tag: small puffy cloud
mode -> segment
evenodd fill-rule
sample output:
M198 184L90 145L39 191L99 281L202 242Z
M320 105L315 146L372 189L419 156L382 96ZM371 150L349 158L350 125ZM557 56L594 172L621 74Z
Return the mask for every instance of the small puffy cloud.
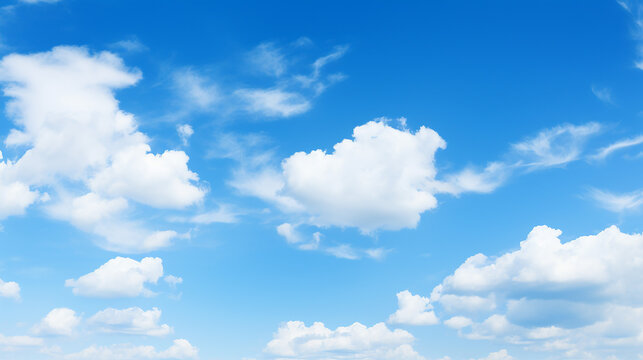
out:
M433 325L440 322L434 312L429 298L422 297L419 295L413 295L407 290L399 292L397 295L398 301L398 310L388 318L388 322L392 324L419 325Z
M198 349L192 345L185 339L176 339L171 347L163 351L158 351L152 346L136 346L127 344L108 346L97 346L93 345L77 353L65 355L63 359L76 360L115 360L113 359L124 360L155 359L173 359L177 360L188 359L194 359L198 357Z
M595 235L583 236L564 243L560 240L561 231L544 226L538 226L532 230L526 240L520 242L520 249L492 258L479 254L470 257L440 284L434 288L430 298L435 311L446 318L445 325L457 329L462 336L473 339L497 339L510 343L520 343L532 349L556 351L580 350L625 346L641 346L643 342L643 285L640 275L643 271L643 234L625 234L613 226Z
M80 324L81 320L80 316L77 316L74 310L66 308L57 308L52 310L41 320L39 324L35 325L33 329L34 333L38 334L59 335L69 336L73 334L75 328Z
M236 90L234 94L242 100L246 104L245 108L248 112L257 113L267 116L273 117L275 116L288 117L300 114L309 110L311 106L310 102L304 97L298 93L286 91L277 88L271 89L242 89Z
M162 259L149 257L143 258L140 262L129 258L119 257L112 259L91 273L84 275L77 279L67 279L64 286L73 288L73 293L80 296L109 298L120 297L150 296L154 293L145 286L147 283L156 284L163 275L163 270Z
M188 124L182 124L177 126L177 132L184 146L188 145L189 138L194 134L194 131L192 127Z
M321 359L340 358L344 359L403 360L420 360L424 359L411 347L414 337L406 331L399 329L391 330L382 322L369 327L358 323L345 327L339 327L334 330L326 328L323 323L317 322L308 328L303 322L291 321L282 325L263 351L280 359Z
M182 284L183 283L183 279L180 277L179 277L172 275L166 275L163 280L172 287L176 287L178 284Z
M18 181L14 181L10 182L3 179L3 174L6 163L0 161L0 219L3 219L9 216L16 215L21 215L25 213L26 208L37 201L39 194L37 191L32 191L28 185ZM2 159L1 154L0 155L0 159Z
M636 210L643 206L643 190L639 190L634 192L622 194L617 194L597 189L590 189L588 194L599 206L613 212L619 213Z
M100 311L88 319L88 324L95 327L100 331L110 333L117 333L154 336L163 336L172 332L172 328L166 324L160 324L161 310L156 308L146 311L137 307L122 309L122 310L110 308Z
M12 298L17 300L20 299L20 287L18 283L12 281L8 282L6 282L1 279L0 280L0 297Z
M597 160L601 160L606 158L613 153L617 151L642 144L643 144L643 135L639 135L639 136L632 138L620 140L614 143L602 148L597 151L595 155L591 156L591 158Z
M561 166L578 159L582 153L583 146L590 137L600 131L601 127L598 123L589 123L584 125L562 125L542 131L536 136L519 143L513 145L513 150L521 157L522 165L534 169L556 166Z

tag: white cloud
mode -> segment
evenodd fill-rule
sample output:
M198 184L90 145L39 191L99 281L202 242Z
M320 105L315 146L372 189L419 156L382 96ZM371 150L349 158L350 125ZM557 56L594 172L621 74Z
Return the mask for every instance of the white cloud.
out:
M480 254L470 257L439 285L435 287L431 295L431 303L440 316L450 317L444 324L457 329L462 336L474 339L497 339L510 343L519 343L532 349L556 351L598 349L607 347L638 346L643 345L643 283L640 278L643 268L643 234L625 234L613 226L595 235L585 236L563 243L559 239L561 232L543 225L534 228L518 250L493 258ZM461 301L459 306L446 306L456 298L478 298L478 301Z
M201 74L192 69L188 68L177 71L173 75L174 86L182 100L182 104L202 110L210 110L221 101L222 97L217 85Z
M155 336L162 336L172 333L172 328L166 324L159 324L162 311L156 308L146 311L137 307L122 309L122 310L110 308L100 311L91 317L88 321L88 323L103 332Z
M262 114L266 116L275 116L288 117L300 114L309 110L311 106L310 102L299 93L291 92L276 88L271 89L243 89L237 90L233 93L242 100L246 105L246 110L250 112Z
M12 281L6 282L1 279L0 280L0 297L12 298L17 300L20 299L20 287L18 283Z
M323 79L321 73L322 69L328 64L337 60L344 56L348 50L348 46L344 45L345 46L338 46L328 55L318 58L312 65L312 73L308 75L298 75L294 77L296 81L300 83L305 88L310 88L318 95L325 91L327 87L339 81L343 80L345 76L340 73L335 73L330 75Z
M591 87L592 92L599 100L609 104L613 103L611 92L612 91L608 88L601 88L594 86Z
M248 56L250 63L260 71L270 76L279 77L285 73L287 69L287 65L285 57L277 47L272 43L262 43L256 47L253 51L250 52Z
M598 150L596 154L592 156L593 159L600 160L604 159L614 152L623 149L630 147L636 146L643 143L643 134L633 138L621 140L602 148Z
M198 349L192 345L185 339L176 339L171 347L163 351L158 351L152 346L134 346L129 344L115 345L109 347L93 345L77 353L69 354L64 356L65 359L112 360L129 360L152 359L194 359L198 357Z
M326 328L323 323L317 322L308 328L303 322L291 321L282 325L275 334L264 350L267 353L282 359L329 359L333 358L350 359L364 359L381 360L385 359L398 360L419 360L424 359L410 346L414 339L410 333L399 329L391 330L383 323L374 324L371 328L358 323L345 327L339 327L334 330Z
M596 189L590 189L589 196L600 206L610 211L619 213L627 211L631 211L639 209L643 204L643 190L639 190L631 193L621 194L616 194Z
M192 127L188 124L177 125L177 132L184 146L188 145L189 138L194 134L194 131Z
M439 321L434 312L429 298L422 297L419 295L413 295L407 290L399 292L397 295L398 301L398 310L388 318L388 322L394 324L419 325L433 325L439 323Z
M187 168L188 155L180 151L167 151L161 154L151 154L147 136L137 130L134 116L121 110L113 94L114 90L134 85L142 77L139 71L126 68L120 58L108 52L93 54L81 47L57 47L48 52L25 55L13 54L5 56L0 62L0 79L6 96L10 98L7 104L7 113L16 126L5 139L5 145L25 152L15 161L0 162L0 196L11 200L2 204L15 204L6 210L0 205L0 216L19 213L36 200L37 193L30 187L50 186L58 190L50 209L55 217L69 221L104 238L100 245L112 250L137 251L154 249L168 245L176 233L169 230L153 231L117 213L126 209L128 199L155 207L168 208L180 208L199 202L206 192L195 185L199 177ZM95 217L80 215L79 207L92 205L101 212ZM9 185L11 190L10 195L5 194ZM86 194L89 187L93 195ZM85 193L87 197L76 195Z
M135 36L130 38L126 39L115 42L110 45L112 48L121 49L132 53L137 52L141 52L147 50L147 47L139 40Z
M163 267L161 258L144 257L140 262L129 258L117 257L112 259L91 273L84 275L77 279L69 279L65 281L65 286L73 288L73 294L78 295L92 297L103 297L107 298L116 297L124 297L149 296L154 295L152 291L145 287L147 283L156 284L159 278L163 277Z
M513 145L513 150L517 152L521 157L522 165L533 169L556 166L561 166L578 159L582 153L583 147L586 141L600 130L601 126L596 123L589 123L584 125L562 125L542 131L535 137Z
M13 347L34 347L43 345L43 340L40 338L28 336L7 336L0 334L0 345L12 348Z
M204 190L194 186L192 182L198 180L198 176L187 168L188 156L182 151L167 150L162 154L156 154L150 153L149 145L145 144L123 149L113 157L111 166L98 173L90 180L89 185L94 192L102 193L115 197L127 197L144 204L159 208L183 208L201 200L205 194Z
M172 275L166 275L163 280L167 283L172 287L176 287L179 284L183 283L183 279L180 277L179 277Z
M80 324L81 320L80 316L77 316L74 310L66 308L57 308L52 310L41 320L39 324L35 325L33 329L34 333L39 334L60 335L69 336L73 334L75 328Z
M489 355L484 358L477 359L480 360L514 360L514 358L508 354L507 350L503 349L501 351L495 352L490 353Z

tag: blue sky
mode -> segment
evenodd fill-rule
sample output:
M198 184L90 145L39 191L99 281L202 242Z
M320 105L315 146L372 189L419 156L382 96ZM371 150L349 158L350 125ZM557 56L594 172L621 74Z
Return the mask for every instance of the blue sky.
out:
M643 5L635 1L355 2L255 2L47 0L4 0L0 9L0 117L0 359L240 359L387 360L643 359L643 167Z

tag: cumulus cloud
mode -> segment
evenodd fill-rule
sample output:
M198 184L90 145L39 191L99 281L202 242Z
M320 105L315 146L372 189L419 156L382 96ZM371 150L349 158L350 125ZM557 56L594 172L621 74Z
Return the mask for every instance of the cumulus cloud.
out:
M135 346L127 344L108 346L99 346L93 345L77 353L69 354L64 356L65 359L110 360L118 359L119 360L159 359L193 359L198 357L198 349L192 345L185 339L176 339L171 347L163 351L158 351L152 346Z
M137 307L130 307L132 308L120 309L108 308L97 313L88 319L88 323L103 332L155 336L163 336L172 332L172 328L166 324L160 324L161 311L157 307L147 311Z
M339 327L334 330L326 328L323 323L317 322L308 328L303 322L291 321L282 325L275 334L264 350L267 353L281 359L327 359L331 358L352 359L366 359L381 360L385 359L406 360L420 360L424 359L411 347L414 337L406 331L398 329L391 330L382 322L369 327L356 323L346 327Z
M140 71L126 68L120 58L109 52L93 54L84 48L72 47L57 47L48 52L27 55L9 54L0 60L0 79L5 95L10 98L7 104L7 113L16 126L5 139L5 145L25 152L15 161L8 160L0 163L0 195L3 199L0 209L0 216L20 213L36 200L38 193L32 188L51 186L59 190L51 206L57 218L82 223L81 228L99 235L106 240L103 245L111 249L146 250L169 245L169 239L176 234L168 230L159 231L149 230L131 221L120 218L114 214L127 208L126 201L130 200L154 207L165 208L181 208L199 202L206 192L197 186L198 176L187 168L188 157L183 151L166 151L161 154L152 153L146 136L138 130L134 116L121 110L113 93L117 89L134 85L141 77ZM79 209L60 209L76 201L68 199L84 193L88 196L77 201L77 206L95 206L101 210L100 215L110 219L108 226L99 220L78 219ZM134 236L114 236L114 232L126 233ZM125 239L116 244L110 242L120 238Z
M18 283L12 281L8 282L6 282L1 279L0 280L0 297L12 298L17 300L20 299L20 287Z
M80 324L81 320L80 316L77 316L74 310L66 308L57 308L50 311L33 329L34 333L39 334L60 335L69 336L73 334L75 328Z
M422 297L419 295L414 295L407 290L397 293L398 303L398 310L388 318L388 322L394 324L419 325L433 325L439 323L439 321L432 309L433 309L429 298Z
M163 270L162 259L149 257L143 258L140 262L129 258L119 257L110 260L91 273L84 275L77 279L68 279L65 283L65 287L71 287L74 294L80 296L109 298L120 297L152 296L154 293L145 286L147 284L156 284L163 275Z
M577 351L615 346L641 346L643 342L643 292L641 277L643 270L643 234L623 234L615 225L595 235L584 236L564 243L560 240L561 231L544 226L533 228L526 240L520 242L520 249L492 258L479 254L470 257L440 284L434 288L430 298L436 312L447 319L444 324L457 329L462 336L474 339L496 339L511 343L520 343L533 349L548 350Z

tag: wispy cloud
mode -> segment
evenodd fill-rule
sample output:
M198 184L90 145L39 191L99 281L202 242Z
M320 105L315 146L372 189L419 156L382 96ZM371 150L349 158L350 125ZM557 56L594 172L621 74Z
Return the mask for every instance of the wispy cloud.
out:
M596 160L600 160L604 159L613 153L613 152L631 147L636 146L643 143L643 135L639 135L639 136L632 138L621 140L614 143L608 146L599 149L595 155L591 156L591 158Z
M300 94L292 92L288 92L281 89L242 89L235 91L235 94L244 101L246 110L250 112L257 113L271 117L277 116L282 117L288 117L300 114L308 111L311 107L310 102Z
M593 85L591 88L593 94L601 101L609 104L613 104L613 101L611 91L609 88L603 88Z
M643 190L638 190L630 193L618 194L592 188L589 190L588 195L601 207L610 211L618 213L637 210L643 206Z
M136 52L140 52L148 50L147 46L144 45L138 38L134 37L129 38L125 39L110 44L110 47L117 50L122 50L133 53Z

